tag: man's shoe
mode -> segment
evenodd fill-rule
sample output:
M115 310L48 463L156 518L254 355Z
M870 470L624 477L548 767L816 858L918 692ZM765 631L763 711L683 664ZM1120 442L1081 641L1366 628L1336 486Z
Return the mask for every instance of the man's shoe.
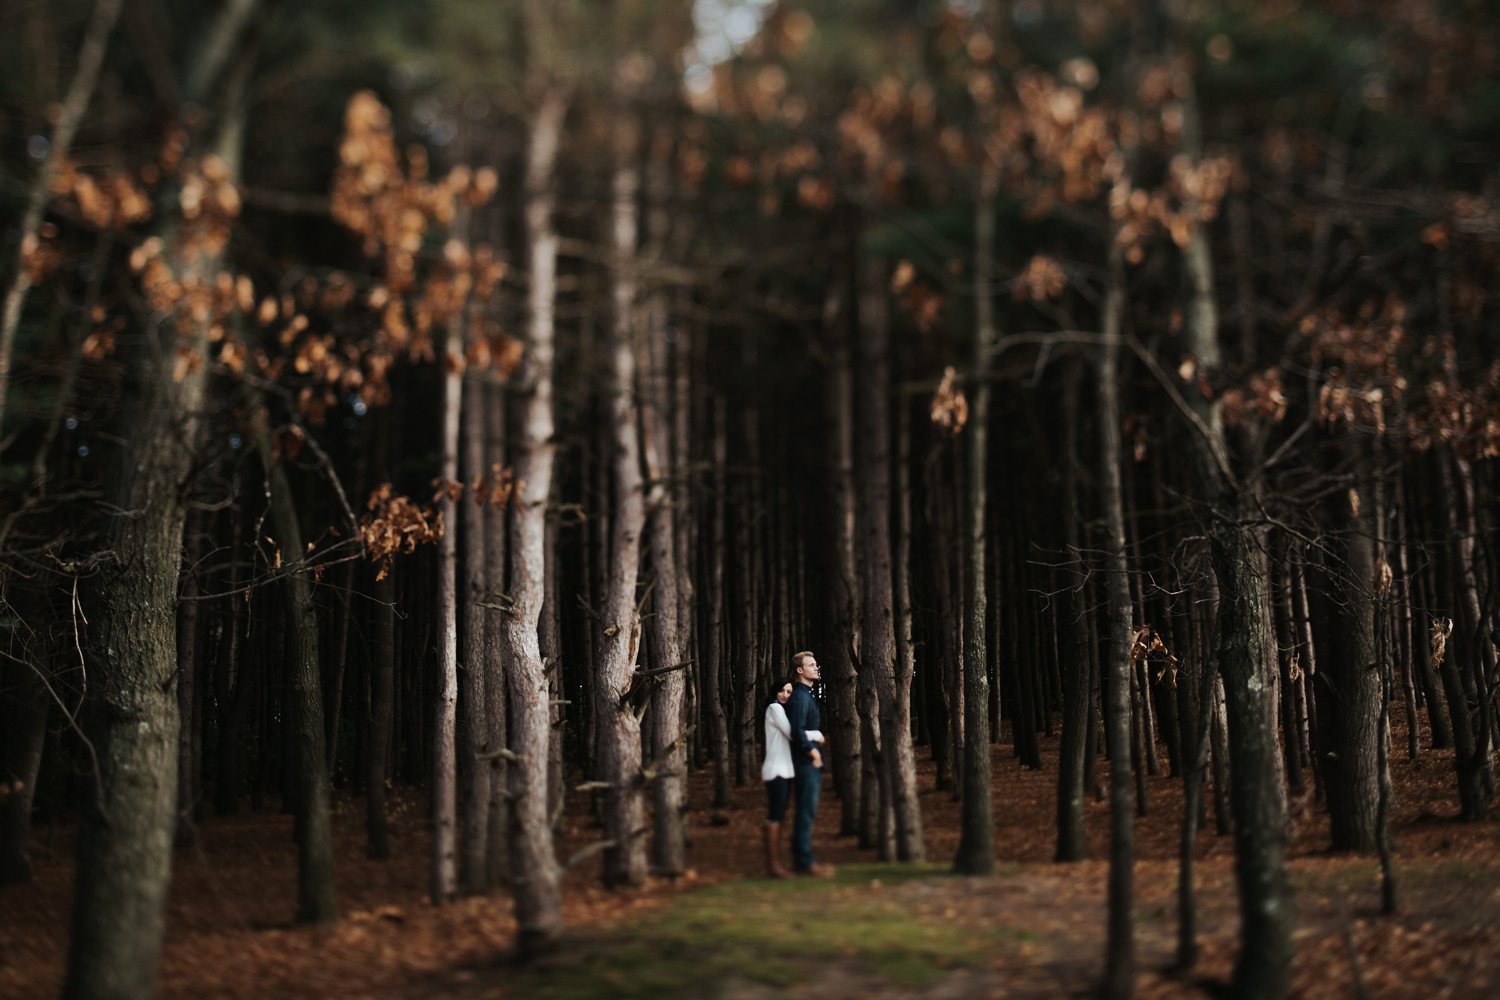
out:
M833 878L836 872L833 865L821 863L815 863L811 866L806 868L796 868L796 874L800 876L807 876L823 878Z

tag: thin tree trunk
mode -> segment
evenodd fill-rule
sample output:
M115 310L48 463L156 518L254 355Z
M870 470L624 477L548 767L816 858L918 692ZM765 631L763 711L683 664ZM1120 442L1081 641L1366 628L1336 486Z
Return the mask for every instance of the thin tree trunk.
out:
M201 515L193 510L186 517L183 544L182 600L177 608L177 693L180 722L177 759L178 780L175 842L177 846L191 845L194 837L193 816L197 767L194 751L194 735L197 730L197 687L201 672L198 638L199 602L194 599L198 594L197 569L201 538L200 527Z
M1284 865L1286 827L1285 786L1279 779L1274 710L1268 699L1274 667L1267 588L1263 573L1265 529L1258 524L1259 503L1252 487L1233 481L1218 403L1195 391L1189 392L1200 433L1192 452L1203 494L1213 508L1209 527L1211 557L1219 589L1219 673L1224 682L1230 743L1234 754L1230 774L1240 911L1240 950L1234 975L1233 993L1236 998L1274 998L1286 995L1292 963L1292 902ZM1184 259L1193 292L1185 332L1200 371L1215 372L1221 365L1212 258L1205 226L1193 219ZM1202 149L1196 103L1188 93L1184 147L1195 160Z
M1330 496L1326 514L1336 558L1329 560L1328 572L1332 586L1332 662L1323 665L1334 681L1335 698L1330 698L1332 753L1325 755L1326 788L1333 850L1373 853L1377 848L1377 817L1379 802L1378 746L1380 719L1380 675L1377 662L1372 593L1376 561L1374 538L1377 518L1376 503L1363 476L1354 490ZM1363 448L1344 447L1346 461L1351 458L1362 467L1369 461Z
M681 712L686 688L684 655L679 616L679 584L675 514L680 488L676 469L671 466L673 425L670 419L672 386L669 380L666 303L662 295L653 296L644 333L647 364L640 391L639 404L648 483L649 533L654 582L652 604L654 613L647 628L657 669L667 669L653 699L650 748L656 771L653 786L653 868L657 875L675 877L686 869L683 804L687 759Z
M83 42L76 71L53 128L46 158L31 187L20 228L14 275L0 315L0 416L5 412L15 339L26 296L31 286L29 259L38 247L38 234L54 180L69 159L73 139L93 94L110 36L123 4L123 0L97 0ZM0 426L0 451L9 443Z
M1120 323L1124 305L1123 254L1117 243L1111 250L1111 283L1104 307L1104 342L1099 370L1100 488L1106 523L1105 553L1110 624L1105 719L1111 767L1110 794L1111 835L1106 960L1100 995L1107 1000L1124 1000L1132 995L1135 965L1133 930L1133 880L1134 852L1130 721L1132 606L1127 564L1124 512L1121 479L1121 422L1123 418L1119 396Z
M485 561L483 592L484 638L483 662L485 702L484 723L487 728L487 757L508 746L508 684L504 654L505 624L500 599L505 590L506 544L506 508L497 504L493 495L484 509ZM486 828L486 886L503 885L509 870L509 786L508 761L496 754L484 765L488 782ZM492 491L496 488L505 460L505 389L497 383L489 384L485 408L485 458Z
M374 605L372 615L369 742L365 772L367 851L369 858L382 860L390 857L385 799L386 777L392 733L395 649L394 642L394 582L388 572L385 578L374 582L372 594Z
M912 741L912 689L915 667L910 559L912 521L910 471L910 402L903 398L899 403L897 453L896 457L897 531L894 558L894 592L896 623L895 634L896 652L893 723L896 730L897 769L909 783L907 799L896 801L897 856L900 861L922 862L926 860L916 782L916 771Z
M605 782L604 823L605 839L614 843L604 851L604 877L607 885L640 885L646 877L646 855L642 838L644 815L641 791L641 718L650 697L650 681L634 702L625 697L633 689L640 625L635 604L641 541L645 512L636 424L634 319L635 297L634 258L636 254L639 124L633 115L622 114L616 123L612 241L616 262L612 271L614 312L608 354L612 363L607 374L606 417L613 440L614 496L609 568L600 636L595 708L599 726L599 780Z
M463 377L462 404L462 440L463 476L473 492L462 500L463 570L463 651L461 661L463 730L466 740L463 773L467 779L460 859L460 884L465 894L479 894L488 886L490 804L492 781L489 765L481 756L492 750L487 685L488 610L484 606L487 578L487 534L485 494L480 489L488 473L485 448L487 406L485 378L477 371L469 371Z
M830 511L833 569L828 590L832 645L825 658L829 665L828 690L834 738L830 741L834 786L840 801L840 835L851 836L859 834L862 735L857 706L858 679L855 673L853 655L859 649L858 578L855 551L856 507L854 489L853 383L852 358L849 339L849 313L839 292L848 277L839 270L830 284L832 290L825 301L824 318L829 358L824 377L829 460L832 467Z
M444 529L438 542L437 591L437 684L434 725L432 807L432 863L430 893L434 905L452 903L459 893L456 848L456 720L458 694L457 577L457 501L463 493L459 475L459 445L463 388L462 312L448 324L444 357L443 423L441 431L440 516Z
M1193 701L1197 716L1183 727L1188 738L1184 740L1184 813L1179 858L1177 969L1186 971L1197 964L1196 904L1194 865L1197 834L1202 808L1202 788L1208 765L1210 713L1216 700L1219 683L1216 657L1211 654L1206 664L1185 668L1183 675L1190 683L1196 673L1197 691ZM1211 644L1213 649L1219 648L1217 639ZM1184 722L1189 714L1183 713Z
M515 445L515 475L521 489L510 527L510 593L512 613L502 616L510 699L510 748L516 758L509 772L513 815L510 866L521 955L532 955L549 948L562 930L561 881L547 808L549 713L546 671L539 645L538 626L544 596L546 503L550 493L555 449L553 408L554 308L558 240L553 227L553 172L568 100L558 84L546 82L532 120L527 157L525 210L530 278L528 293L528 342L517 391L524 394L521 424ZM529 16L542 17L535 7L528 7Z
M300 835L298 839L298 889L297 922L301 923L331 923L337 919L333 887L333 854L331 816L331 784L327 766L317 618L311 570L303 568L289 574L284 585L291 655L285 662L291 672L294 700L296 789ZM295 499L283 463L274 456L264 405L257 392L248 394L257 449L267 470L270 521L284 562L302 560L305 551Z
M917 859L924 857L914 760L910 744L909 704L904 711L898 707L894 591L890 528L890 455L887 279L884 259L873 257L865 262L859 305L861 384L860 408L862 453L859 474L860 522L865 566L860 657L861 682L868 676L872 697L868 703L878 712L881 761L889 791L882 796L882 815L888 807L893 813L895 855ZM883 834L879 839L883 849L887 839Z
M714 401L713 509L710 541L707 606L708 628L703 643L703 699L708 718L714 773L713 809L724 809L730 805L729 737L724 708L723 680L724 670L721 654L724 648L724 571L727 441L727 416L725 399L718 395Z
M987 627L986 511L988 498L989 353L996 337L992 297L995 196L999 180L999 165L987 158L982 173L976 219L975 289L977 316L971 381L972 402L968 427L967 582L965 627L964 698L964 744L961 834L953 870L964 874L987 875L994 872L995 852L990 756Z
M1475 537L1477 533L1472 472L1466 459L1439 453L1448 536L1448 557L1454 608L1454 625L1443 662L1445 683L1455 735L1455 768L1458 780L1461 819L1476 820L1487 818L1495 781L1491 758L1490 703L1483 652L1487 644L1480 628L1482 619L1474 566ZM1459 715L1467 717L1461 725Z
M1061 608L1063 637L1063 710L1058 781L1056 861L1078 861L1088 858L1084 803L1084 766L1090 713L1090 680L1087 605L1077 561L1082 559L1080 530L1082 517L1078 496L1078 443L1081 408L1079 385L1082 373L1079 360L1069 361L1063 373L1064 444L1063 455L1063 515L1067 565Z

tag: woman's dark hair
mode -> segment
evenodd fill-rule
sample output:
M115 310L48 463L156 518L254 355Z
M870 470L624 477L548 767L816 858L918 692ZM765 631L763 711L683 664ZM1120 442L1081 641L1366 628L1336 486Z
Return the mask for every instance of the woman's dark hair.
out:
M771 690L770 696L763 708L769 708L769 705L777 701L777 694L785 687L794 683L791 678L784 677L777 680Z

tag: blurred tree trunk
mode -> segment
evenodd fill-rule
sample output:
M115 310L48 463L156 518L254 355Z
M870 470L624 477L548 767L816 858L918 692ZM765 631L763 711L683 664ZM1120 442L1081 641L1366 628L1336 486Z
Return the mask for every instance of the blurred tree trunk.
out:
M686 553L679 551L679 520L686 521L683 459L673 441L680 435L673 414L674 383L670 369L673 340L685 340L680 332L670 339L667 294L658 289L648 298L644 329L639 332L646 362L640 378L638 402L645 462L650 551L654 585L651 599L654 613L647 626L656 668L664 671L652 703L649 751L655 771L653 782L653 870L658 876L676 877L686 869L685 798L687 755L683 718L687 673L683 601L690 587L681 562ZM661 259L672 222L666 206L671 190L670 136L659 135L652 147L647 169L647 258Z
M1333 850L1372 853L1377 849L1377 816L1379 797L1378 751L1381 690L1380 674L1377 666L1372 595L1376 571L1375 535L1377 510L1366 473L1369 459L1365 448L1348 441L1340 450L1343 464L1353 464L1358 472L1354 489L1332 494L1325 504L1326 537L1333 556L1328 562L1328 577L1333 589L1331 605L1332 659L1322 666L1333 682L1333 696L1328 702L1330 713L1331 752L1325 756L1326 790Z
M193 815L196 793L198 762L195 756L194 736L197 730L197 687L201 672L201 659L198 640L199 609L197 571L201 540L201 513L191 510L186 516L182 546L183 560L180 591L182 597L177 610L177 696L180 721L177 757L178 778L176 827L174 841L177 846L189 846L194 838Z
M612 237L614 260L611 277L613 304L606 395L614 484L609 562L600 635L595 707L599 728L598 780L607 783L603 812L605 839L614 843L604 852L605 882L610 885L640 885L646 877L646 854L641 833L644 817L641 789L641 716L647 701L626 700L629 693L648 699L651 682L643 677L645 692L639 692L634 674L641 628L636 605L641 536L645 518L643 488L636 423L634 317L636 299L635 260L637 240L640 124L634 113L621 108L615 120Z
M527 154L525 218L529 277L527 349L516 390L521 396L521 423L514 440L515 476L520 487L510 526L510 614L501 615L510 698L510 749L514 754L508 789L513 815L510 843L510 875L514 894L520 954L529 955L548 949L562 930L560 877L547 808L549 713L546 668L541 655L538 632L545 580L545 524L555 455L553 406L554 310L558 240L553 228L554 168L569 99L561 86L535 70L537 101L531 118ZM530 3L527 16L535 23L547 19L543 5Z
M1455 768L1458 779L1461 818L1478 821L1488 816L1490 799L1496 791L1491 749L1492 699L1487 678L1494 675L1494 652L1484 634L1474 561L1476 530L1474 477L1467 459L1439 452L1448 539L1448 559L1454 607L1454 622L1444 661L1444 677L1455 734ZM1458 716L1467 716L1462 725Z
M500 600L505 590L506 533L506 506L498 505L492 500L484 506L485 560L483 599L484 650L483 655L487 756L492 755L485 766L489 789L486 795L486 886L502 885L509 870L508 762L495 752L508 746L507 676L504 655L505 622ZM500 472L505 464L505 389L494 381L489 385L484 408L486 468L492 490L496 489Z
M337 919L333 888L333 853L330 811L331 786L326 755L317 612L312 593L311 569L303 568L290 573L285 581L286 609L291 650L290 663L295 711L282 725L295 725L295 763L285 760L282 766L296 769L295 794L299 818L297 919L299 923L330 923ZM256 445L267 471L270 520L282 562L297 563L306 552L294 495L283 464L273 446L263 402L256 391L247 392Z
M964 754L962 770L962 829L954 870L965 874L986 875L993 873L995 860L993 810L990 759L987 630L986 510L988 499L988 430L990 398L989 355L996 338L992 293L995 210L995 198L999 182L999 165L987 157L982 172L976 218L975 292L977 321L970 383L972 399L968 430L967 578L964 679Z
M479 894L488 886L489 830L492 777L489 763L481 756L493 749L489 721L487 653L488 634L487 585L488 517L487 490L482 488L488 476L485 445L488 404L485 375L476 369L463 374L461 435L463 479L474 492L462 501L463 569L463 651L460 667L462 678L462 728L465 739L463 769L466 782L460 861L460 885L465 894Z
M1082 418L1079 385L1083 371L1080 360L1068 360L1063 375L1064 442L1063 503L1064 538L1068 563L1064 578L1066 586L1061 601L1063 709L1058 780L1056 861L1078 861L1088 858L1084 804L1084 768L1089 720L1090 675L1087 624L1088 604L1078 568L1083 557L1080 530L1083 519L1078 497L1078 430Z
M30 852L33 803L46 739L49 702L41 665L33 662L21 664L12 661L8 666L17 679L5 686L10 696L0 706L0 718L4 723L0 746L5 755L0 775L0 784L8 784L8 794L0 803L0 887L29 884L32 879Z
M827 683L832 737L828 745L831 756L834 788L840 800L840 835L855 836L860 830L861 730L857 705L858 682L852 657L859 647L857 600L859 591L855 553L855 525L853 407L854 388L850 336L851 311L847 305L851 248L842 240L836 248L835 263L825 298L823 320L828 358L823 377L828 460L832 470L829 512L833 563L828 590L831 645L824 657L830 668Z
M383 860L390 856L385 799L387 765L390 754L394 701L394 612L395 590L393 580L388 571L384 578L374 582L372 592L374 606L372 616L369 742L365 764L367 851L369 858Z
M912 688L915 671L915 647L913 639L913 613L911 593L911 534L912 526L910 469L911 406L909 398L902 396L898 400L896 475L897 534L894 555L894 580L896 664L895 689L896 709L893 720L898 736L898 767L907 777L910 815L902 816L902 802L897 802L898 861L924 862L926 858L916 784L916 773L912 742Z
M120 514L107 519L100 545L116 557L103 563L90 592L90 695L85 726L97 755L95 795L83 812L78 839L72 929L64 994L70 1000L149 996L154 991L170 867L176 797L176 757L179 726L175 688L175 624L187 484L196 464L190 444L198 439L206 380L209 324L183 314L150 329L120 354L125 376L103 500ZM209 284L221 268L221 247L203 240L201 230L174 211L158 218L172 275ZM218 155L231 182L238 179L247 81L252 59L243 57L221 104L224 110L207 151ZM232 51L201 77L213 83ZM188 100L203 105L205 91L189 90Z
M1098 374L1100 441L1100 488L1106 524L1105 553L1110 628L1107 659L1105 721L1110 763L1110 805L1111 827L1106 964L1100 995L1107 1000L1122 1000L1132 995L1135 966L1133 934L1133 821L1131 747L1132 604L1128 574L1121 476L1121 425L1123 417L1119 396L1119 366L1121 323L1125 295L1123 252L1117 243L1111 248L1111 282L1104 306L1103 343Z
M38 247L38 236L47 204L52 196L52 183L69 159L74 137L93 94L110 37L124 0L97 0L80 50L78 65L54 123L46 157L31 186L20 227L14 275L0 314L0 451L6 444L3 425L16 334L27 294L30 288L32 271L29 259Z
M723 676L724 620L724 568L727 442L727 415L724 397L718 395L714 401L713 507L708 558L706 612L708 627L702 643L703 661L703 699L710 729L710 745L714 771L713 809L724 809L730 805L730 788L729 737L724 708Z
M456 719L458 694L457 571L458 500L462 499L463 488L459 478L459 445L465 360L462 336L463 310L448 322L442 363L444 371L442 411L439 515L444 529L438 542L437 591L437 682L433 752L431 897L434 904L453 903L459 890L456 845L457 806L456 799ZM464 233L467 213L462 213L450 232Z

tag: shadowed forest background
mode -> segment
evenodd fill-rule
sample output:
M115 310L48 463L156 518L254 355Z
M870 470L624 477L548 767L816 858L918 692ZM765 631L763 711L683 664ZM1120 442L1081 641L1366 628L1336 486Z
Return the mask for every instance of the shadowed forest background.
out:
M2 0L0 161L0 995L22 997L965 996L1487 997L1500 987L1500 830L1496 824L1500 616L1500 16L1492 3L1415 0L669 0L305 0ZM829 765L814 846L835 879L763 879L763 708L804 648L817 654Z

